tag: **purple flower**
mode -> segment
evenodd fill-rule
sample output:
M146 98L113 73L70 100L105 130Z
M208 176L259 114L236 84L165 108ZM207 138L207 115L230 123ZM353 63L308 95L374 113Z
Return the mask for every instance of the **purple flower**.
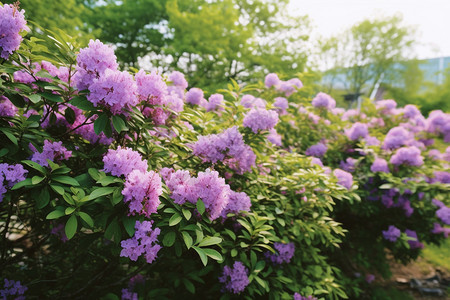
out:
M81 49L77 57L77 61L76 72L74 76L74 80L78 89L83 90L88 89L91 84L97 79L104 74L107 69L113 70L117 70L118 65L112 47L104 45L103 43L98 40L90 40L88 47Z
M440 171L435 171L434 173L434 177L431 182L434 183L438 182L446 184L449 184L450 182L450 172Z
M318 93L312 101L312 105L319 108L320 107L325 108L330 110L334 109L336 105L336 101L329 95L325 93L321 92L319 93Z
M145 172L138 170L133 170L126 178L124 189L122 191L122 195L124 195L124 202L129 203L130 214L134 215L136 213L150 217L151 214L157 212L157 208L160 203L159 197L162 193L162 185L160 176L153 171Z
M402 127L395 127L391 129L390 129L386 136L384 141L383 148L386 149L390 150L395 149L407 144L412 138L412 134L408 131Z
M277 97L274 99L275 101L273 105L278 108L279 108L280 112L284 112L284 114L289 106L288 100L286 98L282 97Z
M132 76L128 72L124 72L108 69L97 79L96 78L90 86L89 84L89 89L90 93L87 97L90 102L96 107L99 105L103 106L110 110L114 114L120 114L128 110L137 105L139 101L137 95L137 86Z
M315 157L311 157L311 164L314 165L318 165L322 167L324 166L322 162L319 158Z
M412 249L418 248L422 248L425 246L420 242L418 240L417 234L416 232L412 230L406 229L405 232L408 237L413 238L412 240L408 240L408 242L410 246Z
M177 71L173 71L169 76L169 80L173 83L173 85L178 87L184 90L185 89L188 87L188 83L182 73Z
M8 188L12 188L15 184L24 180L28 171L24 169L21 164L11 165L6 164L8 163L1 163L0 166L0 202L2 202L4 193L6 193ZM6 180L6 186L4 185Z
M435 149L431 149L430 151L429 149L428 156L434 160L441 160L443 159L443 155L439 150Z
M186 93L185 98L186 102L195 105L200 105L200 104L203 99L204 95L202 90L198 88L192 88Z
M294 78L287 81L279 81L279 83L276 87L278 91L282 92L286 95L284 96L289 96L295 92L295 91L303 86L302 82L297 78Z
M184 170L180 170L174 171L173 169L163 168L160 172L163 177L165 182L167 186L171 192L171 197L175 203L179 204L183 204L187 201L195 204L198 198L195 187L196 185L196 179L190 176L189 172Z
M140 101L144 101L152 105L162 105L166 104L166 98L168 94L168 89L166 84L160 75L155 72L150 73L152 74L146 74L144 70L140 70L135 76L137 87L137 92Z
M376 107L377 109L381 109L384 114L393 114L397 105L397 104L394 100L390 99L386 100L381 100L376 102Z
M278 74L273 73L269 73L265 78L265 85L268 89L269 88L273 86L277 86L280 82L280 80L277 75Z
M303 296L298 293L295 293L294 296L294 300L317 300L317 298L312 296L312 295L305 297L307 296Z
M276 251L276 253L274 253L266 252L265 255L271 262L275 264L290 263L291 260L294 255L295 251L295 247L294 243L286 243L288 244L280 243L274 243L274 247Z
M281 135L279 135L275 129L270 129L269 131L269 135L267 135L267 139L273 144L278 146L282 146L282 139Z
M119 146L117 150L109 149L107 154L103 157L104 167L104 171L114 176L119 176L123 175L127 176L134 170L138 170L142 172L142 173L146 173L148 166L147 160L142 160L141 155L137 152L129 148L122 148Z
M246 193L242 192L238 192L230 191L230 194L228 203L225 208L221 213L221 218L226 218L228 213L238 214L242 211L246 211L246 212L250 211L251 206L251 202L250 198Z
M443 234L447 239L450 234L450 228L442 227L439 223L435 222L434 225L434 227L431 232L435 234L438 234L443 233Z
M0 40L0 57L6 60L15 50L19 49L20 44L23 39L20 32L24 30L28 31L29 29L26 25L26 21L24 16L25 10L19 10L18 4L16 5L10 4L6 4L0 7L0 33L1 31Z
M401 165L401 164L413 166L419 166L423 165L423 157L419 154L421 154L421 152L417 147L413 146L409 147L404 147L397 150L395 154L391 157L390 162L391 164L396 165Z
M346 130L346 133L345 133L349 139L353 141L357 140L361 138L365 138L368 134L368 129L367 124L363 123L357 122L352 125L352 127L348 130Z
M358 160L350 157L345 160L347 161L341 161L340 164L340 168L348 172L353 172L355 169L355 165L357 161Z
M55 142L51 143L51 142L45 139L42 153L35 151L31 158L32 161L36 162L42 166L48 166L47 158L48 159L53 162L59 162L63 160L68 160L72 155L72 151L68 151L63 145L62 147L62 142Z
M60 240L64 243L68 241L68 239L65 233L65 225L62 223L60 223L53 227L50 233L57 236Z
M401 234L401 231L396 227L392 225L390 225L387 231L382 231L383 237L387 240L393 242L397 241Z
M135 226L136 231L133 237L129 239L121 241L122 250L120 254L121 257L129 257L132 261L136 261L143 254L148 263L152 263L156 259L158 251L161 249L161 246L157 244L157 238L160 233L160 229L158 228L152 229L153 221L136 221Z
M450 208L444 205L445 206L441 206L436 212L436 216L445 224L450 225Z
M224 102L224 96L220 94L212 94L209 98L205 108L207 112L219 110L224 110L224 106L223 108Z
M254 133L258 133L258 131L263 130L269 130L275 127L279 120L278 115L275 111L269 111L262 108L255 107L250 110L245 116L243 121L243 125L251 129Z
M231 191L230 186L226 184L224 179L219 177L219 173L216 171L212 171L208 169L204 172L199 172L195 184L195 190L197 194L197 198L201 198L205 205L206 210L208 213L211 220L215 220L221 215L222 211L226 208L230 198Z
M194 155L201 157L206 162L210 162L214 164L220 161L234 170L241 174L245 172L251 171L251 167L255 165L256 156L250 146L245 144L242 136L236 126L235 126L226 130L220 134L213 134L206 136L199 136L198 141L192 146Z
M5 299L3 300L10 299L17 299L21 300L26 298L22 296L28 289L27 287L22 285L19 281L9 280L5 278L4 280L4 284L3 289L0 290L0 298ZM14 297L7 297L9 296L16 296Z
M353 178L352 174L349 173L340 169L336 169L333 171L334 177L335 175L338 180L338 184L342 185L343 186L349 190L351 189L353 182Z
M412 119L418 116L421 116L421 113L418 108L414 105L406 105L404 108L404 117L411 119Z
M138 294L131 291L132 290L126 289L122 289L122 291L121 300L138 300Z
M365 278L366 282L370 284L371 283L375 280L375 276L372 274L367 274Z
M224 283L224 289L235 294L241 293L246 287L249 283L248 274L248 269L244 266L242 262L236 261L233 266L233 268L228 267L230 266L225 266L221 277L219 277L219 282Z
M321 157L325 154L327 150L327 146L324 144L319 142L319 143L316 144L309 147L305 152L306 155L310 156Z
M373 172L381 172L388 173L390 172L389 169L387 161L381 158L376 158L372 165L371 164L370 170Z
M14 117L16 114L18 110L16 106L6 97L4 96L0 96L0 117Z
M247 95L243 95L240 104L246 108L251 108L255 107L264 108L266 107L266 101L260 98L256 98L252 95L246 94Z

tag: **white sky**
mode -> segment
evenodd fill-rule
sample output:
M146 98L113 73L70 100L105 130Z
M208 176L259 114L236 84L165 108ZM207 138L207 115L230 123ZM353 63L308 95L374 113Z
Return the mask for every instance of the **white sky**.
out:
M420 44L416 49L417 58L429 58L441 56L450 56L450 0L290 0L289 8L293 15L309 15L313 26L313 34L319 34L326 37L339 33L356 23L367 18L371 18L382 15L389 16L396 14L402 14L404 25L413 25L416 29L416 34L417 40Z

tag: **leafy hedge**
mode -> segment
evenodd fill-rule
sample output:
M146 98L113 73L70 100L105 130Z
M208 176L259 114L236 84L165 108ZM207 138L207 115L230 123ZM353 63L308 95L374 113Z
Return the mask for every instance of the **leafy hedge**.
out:
M135 70L118 71L113 49L95 40L80 51L76 41L62 32L37 29L19 45L2 56L1 75L0 131L2 142L0 153L2 181L0 191L1 277L5 279L1 296L52 298L134 299L138 298L241 298L302 299L300 295L331 299L360 296L375 275L388 276L387 252L403 262L417 257L422 243L439 243L448 235L449 205L449 148L442 152L449 137L449 115L436 111L426 120L415 107L395 108L395 102L389 100L376 104L366 103L361 111L336 109L332 98L322 93L315 95L297 79L283 81L270 73L263 84L249 85L232 81L226 89L212 93L188 86L182 73L161 74ZM0 14L16 25L0 41L2 50L7 49L6 39L20 40L25 24L18 22L24 16L17 7L6 5L0 8ZM375 159L385 159L378 167L373 168Z

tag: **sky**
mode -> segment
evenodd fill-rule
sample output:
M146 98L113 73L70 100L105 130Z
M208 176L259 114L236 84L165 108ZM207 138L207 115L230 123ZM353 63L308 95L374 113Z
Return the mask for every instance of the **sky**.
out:
M421 59L445 56L450 56L450 0L290 0L289 7L292 15L309 15L313 28L313 36L319 34L325 37L340 33L347 28L358 22L368 18L373 18L377 16L390 16L396 14L402 15L404 25L410 25L416 28L416 34L418 45L415 50L417 57Z

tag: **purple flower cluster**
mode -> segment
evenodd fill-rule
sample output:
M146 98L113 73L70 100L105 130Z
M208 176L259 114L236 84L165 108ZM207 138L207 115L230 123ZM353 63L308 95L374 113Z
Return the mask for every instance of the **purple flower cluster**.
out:
M443 204L436 212L436 216L445 224L450 225L450 208L444 205Z
M275 129L270 129L269 132L268 136L267 134L267 139L273 144L278 146L282 146L282 136L280 134L279 135Z
M421 113L419 109L414 105L406 105L403 110L404 114L403 115L405 118L412 119L416 118L417 116L421 116Z
M254 133L258 133L258 131L263 130L268 130L273 129L278 122L279 121L278 114L274 111L256 107L250 110L245 116L243 121L243 125L251 129Z
M0 202L2 202L4 193L6 193L7 189L7 187L10 188L15 185L15 184L24 180L25 180L25 177L28 172L29 171L25 170L21 164L11 165L6 164L8 163L1 163L0 166ZM6 187L5 184L5 180L6 182Z
M5 300L9 298L8 296L14 296L14 299L19 300L23 300L26 298L22 295L29 289L27 287L22 285L19 281L9 280L5 278L4 280L4 284L3 289L0 290L0 298Z
M303 83L297 78L293 78L289 80L285 81L280 80L276 74L274 73L269 73L265 78L265 86L268 88L274 87L280 92L284 92L285 96L289 96L297 90L295 89L299 89L303 87Z
M183 73L182 73L178 71L175 71L170 74L168 79L172 82L173 85L180 88L184 90L185 89L188 87L188 83L185 78Z
M276 251L276 253L265 252L265 256L274 264L290 263L291 260L294 255L295 251L295 247L294 243L286 243L288 244L280 243L274 243L274 247Z
M58 223L60 224L55 225L52 229L50 233L57 236L61 241L65 243L66 241L67 243L68 239L65 233L65 225L62 223Z
M420 241L419 243L418 237L416 232L412 230L406 229L405 232L408 237L409 237L414 239L408 241L409 246L410 244L411 249L419 248L423 248L424 246Z
M395 149L407 144L411 141L412 137L411 133L404 128L402 127L395 127L391 129L390 129L385 138L383 146L384 149L388 149L390 150Z
M225 219L226 218L228 213L238 214L242 211L246 211L246 212L250 211L251 205L251 200L249 196L245 193L243 192L238 192L230 191L229 201L228 202L225 208L221 213L221 217Z
M397 105L397 104L394 100L390 99L387 100L381 100L376 102L376 108L383 111L381 112L384 114L393 114L395 113L395 109Z
M267 103L266 102L266 101L260 98L257 98L252 95L248 94L244 95L243 95L240 104L246 108L252 108L254 107L265 108Z
M439 183L449 184L450 182L450 172L440 171L435 171L434 173L434 177L431 181L432 183L441 182Z
M392 225L390 225L387 231L382 231L383 237L387 240L393 242L397 241L401 234L401 232L399 229Z
M134 170L138 170L143 173L147 173L148 165L147 160L143 160L141 155L137 152L127 147L123 148L122 149L120 145L117 150L109 149L107 154L103 157L104 167L104 171L118 177L122 175L127 176Z
M334 109L336 105L336 101L329 95L325 93L321 92L320 92L313 98L312 103L312 104L314 107L323 108L330 110Z
M341 161L340 164L340 168L344 170L345 171L352 173L355 169L355 164L356 166L357 159L355 159L350 157L345 160L347 161Z
M450 114L445 113L440 110L436 110L431 112L426 122L427 126L426 130L429 132L435 133L439 133L444 135L444 142L450 142Z
M122 191L122 195L124 195L124 202L129 203L129 208L132 215L136 213L150 217L151 213L156 213L158 207L160 203L159 197L162 193L162 184L160 176L153 171L143 172L140 170L133 170L127 175L124 188Z
M219 282L224 283L224 289L235 294L241 293L246 287L249 283L248 274L248 270L241 261L236 261L233 266L233 268L228 267L230 266L225 266L221 277L219 277Z
M81 49L77 57L77 61L76 72L74 76L74 80L78 89L83 90L88 89L93 82L104 74L107 69L113 70L117 70L118 66L113 48L105 45L98 40L90 40L88 47Z
M376 158L372 165L371 164L370 170L373 172L381 172L388 173L390 172L389 169L387 161L381 158Z
M204 106L207 112L214 111L223 111L224 109L223 104L224 106L224 96L220 94L213 94L207 99L209 100L204 102Z
M188 171L179 170L174 172L173 170L165 168L160 171L171 193L171 198L178 204L183 204L187 201L195 204L200 198L204 203L210 219L214 220L221 216L223 211L225 211L230 200L231 192L230 186L226 184L224 179L220 177L218 172L207 169L205 172L199 172L197 177L191 177ZM243 207L247 204L243 203L233 203L230 208L231 209ZM238 201L242 200L242 196L239 194Z
M136 221L135 227L136 231L133 237L129 239L121 241L122 250L120 254L121 257L129 257L133 262L137 260L139 256L143 255L148 263L152 263L156 259L158 251L161 249L161 246L157 244L157 239L160 232L159 228L152 229L153 221Z
M245 172L251 171L251 167L255 165L256 156L250 146L245 144L242 136L236 126L235 126L226 130L220 134L213 134L206 136L199 136L198 141L192 145L194 155L201 157L206 162L210 162L214 164L220 161L234 170L241 174Z
M358 122L355 122L350 129L346 130L346 132L345 133L350 140L355 141L365 137L368 136L368 129L367 124Z
M139 101L137 95L137 86L132 76L128 72L109 69L106 69L104 73L97 79L94 79L93 83L89 85L89 89L90 93L87 97L90 102L96 107L99 105L106 107L114 114L119 114L137 105Z
M431 232L435 234L438 234L443 233L444 237L447 238L450 234L450 228L444 227L442 227L439 223L435 222L434 225L434 227Z
M280 80L277 75L278 74L273 73L269 73L265 78L265 85L268 89L269 88L273 86L277 86L280 82Z
M140 101L144 101L152 105L164 105L166 102L166 98L168 94L168 88L162 77L158 73L154 72L147 74L141 69L135 76L137 87L137 93Z
M334 176L338 179L338 184L342 185L343 186L349 190L351 189L353 182L353 178L352 174L349 173L340 169L335 169L333 172Z
M4 96L0 96L0 117L14 117L16 114L18 110L16 106L6 97Z
M317 298L312 296L313 295L307 296L303 296L298 293L295 293L294 296L294 300L317 300Z
M286 98L282 97L276 97L273 106L277 108L277 112L281 115L283 115L287 113L287 109L289 106L288 100Z
M321 157L325 154L327 150L327 146L324 144L320 142L316 144L309 147L305 152L306 155L310 156Z
M419 155L421 154L421 150L414 146L410 146L412 147L404 147L397 150L395 154L391 157L390 162L391 164L396 165L402 165L419 166L423 165L423 156Z
M38 152L35 148L35 153L32 155L31 160L38 163L42 166L48 166L47 158L48 159L53 162L59 162L63 160L68 160L72 155L72 151L68 151L63 145L62 147L62 142L51 142L45 139L42 153Z
M122 291L121 300L138 300L138 294L128 289L122 289Z
M200 105L202 101L204 98L204 94L202 90L198 88L192 88L186 93L185 97L185 101L188 103L195 105Z
M19 10L18 5L6 4L0 7L0 46L1 50L0 55L3 59L7 59L14 51L18 49L23 39L19 32L24 30L28 31L29 29L26 25L26 21L24 16L25 10Z

